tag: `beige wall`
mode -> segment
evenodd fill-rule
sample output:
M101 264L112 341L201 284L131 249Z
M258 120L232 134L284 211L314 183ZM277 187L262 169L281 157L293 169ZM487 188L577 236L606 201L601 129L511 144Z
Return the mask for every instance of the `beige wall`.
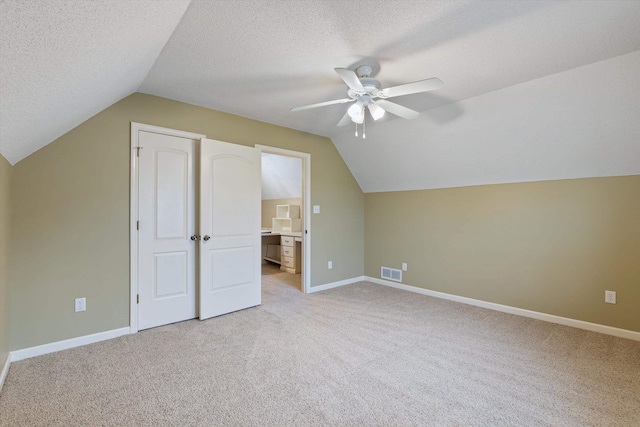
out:
M263 144L311 154L311 202L322 206L322 213L311 217L311 285L315 286L362 275L364 262L363 237L364 195L330 140L317 136L167 99L136 93L113 105L14 166L13 191L13 224L10 315L12 320L10 348L14 350L117 328L129 325L129 203L130 121L205 134L211 138L246 145ZM87 297L87 312L73 313L74 297ZM334 260L334 270L326 270L328 259Z
M11 212L10 205L10 187L12 175L12 167L4 157L0 154L0 370L2 369L9 353L9 334L10 330L9 305L9 285L8 280L9 258L10 228Z
M304 212L303 199L270 199L266 200L262 200L262 228L272 228L272 220L276 214L276 205L296 205L300 206L301 218L303 218Z
M640 332L638 305L640 298L640 176L619 177L553 181L400 192L371 193L365 194L365 275L380 278L380 265L400 268L403 261L409 264L403 278L405 284L457 295ZM617 290L618 305L604 304L604 290Z

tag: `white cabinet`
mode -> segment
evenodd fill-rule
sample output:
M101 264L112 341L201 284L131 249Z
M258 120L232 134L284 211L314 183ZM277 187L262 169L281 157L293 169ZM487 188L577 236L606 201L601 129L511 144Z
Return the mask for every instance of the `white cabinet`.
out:
M263 236L263 246L267 245L263 250L263 258L268 261L280 264L281 270L294 274L301 273L301 234L302 227L301 210L299 205L276 205L276 217L272 219L272 225L271 236ZM277 242L274 240L280 235Z
M297 242L293 236L281 236L281 270L294 274L300 273L301 267L301 261L298 248L301 242Z
M272 232L276 233L283 232L297 232L301 231L301 226L302 224L300 216L300 205L276 205L276 217L272 219Z

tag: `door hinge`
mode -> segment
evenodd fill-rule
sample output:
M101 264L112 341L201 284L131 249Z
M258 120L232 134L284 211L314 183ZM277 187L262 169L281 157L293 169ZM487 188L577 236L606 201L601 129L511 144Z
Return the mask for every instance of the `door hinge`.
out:
M138 220L136 226L137 230L139 230L139 222Z
M140 154L140 150L144 147L137 146L139 147L135 147L135 148L137 151L136 157L137 156L138 158Z
M139 294L137 294L137 299L136 303L139 304Z

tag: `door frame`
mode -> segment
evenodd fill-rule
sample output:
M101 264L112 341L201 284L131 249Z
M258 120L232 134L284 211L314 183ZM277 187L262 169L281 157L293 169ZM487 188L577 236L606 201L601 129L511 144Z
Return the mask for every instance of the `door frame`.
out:
M303 220L304 224L303 231L303 274L302 281L303 287L302 291L305 293L310 293L311 287L311 223L310 219L312 214L311 209L311 155L308 153L301 152L264 145L256 144L255 148L259 149L263 153L280 155L289 157L300 158L303 164L303 170L302 174L303 182L303 196L304 216Z
M137 223L139 219L138 203L139 201L139 171L138 160L139 132L142 131L190 139L199 140L206 137L206 135L177 130L134 122L131 122L131 130L130 139L131 143L130 198L130 333L138 333L138 306L137 302L138 288L138 232Z

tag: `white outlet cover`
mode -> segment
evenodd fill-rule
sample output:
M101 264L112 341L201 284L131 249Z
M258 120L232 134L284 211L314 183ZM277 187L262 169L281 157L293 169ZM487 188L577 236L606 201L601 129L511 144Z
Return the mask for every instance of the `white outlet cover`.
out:
M332 269L332 261L328 261L328 269Z
M76 298L75 301L75 312L87 311L86 310L86 298L84 297L80 298Z
M403 271L407 271L407 263L402 263L402 269Z
M314 205L313 208L313 213L315 214L319 214L320 212L320 205Z
M614 291L605 291L605 302L608 303L612 304L616 304L616 292Z

